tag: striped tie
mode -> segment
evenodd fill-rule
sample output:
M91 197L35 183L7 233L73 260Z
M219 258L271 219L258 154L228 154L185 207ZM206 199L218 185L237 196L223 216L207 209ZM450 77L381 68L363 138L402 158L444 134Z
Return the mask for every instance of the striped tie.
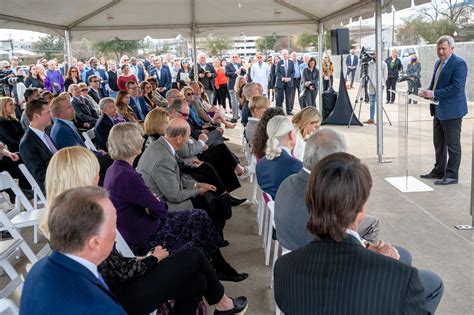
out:
M437 70L435 77L433 86L432 91L435 91L440 74L444 66L444 61L440 61L440 63Z

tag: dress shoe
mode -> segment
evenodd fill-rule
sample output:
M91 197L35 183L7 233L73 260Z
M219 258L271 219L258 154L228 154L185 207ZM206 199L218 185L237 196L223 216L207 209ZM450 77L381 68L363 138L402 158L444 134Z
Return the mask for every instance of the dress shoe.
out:
M445 185L456 184L458 183L458 179L452 178L443 178L434 182L435 185Z
M291 112L288 112L287 115L288 116L292 116L295 115Z
M226 247L230 245L230 242L227 240L223 240L221 244L218 246L221 248Z
M366 121L365 120L364 124L375 124L374 120L370 119Z
M235 118L233 118L229 121L232 123L237 123L238 120Z
M220 281L239 282L240 282L248 278L248 273L238 273L234 271L235 272L218 272L217 274Z
M232 309L223 311L216 310L214 311L214 315L223 315L240 314L244 314L248 306L248 301L246 297L242 296L235 298L236 299L231 298L233 302L234 306Z
M246 198L239 198L235 197L228 193L225 196L225 197L229 202L231 206L238 206L243 204L248 201L247 200Z
M226 137L222 136L224 137L222 137L224 141L229 141L230 139Z
M420 175L420 178L427 179L442 179L443 177L443 175L440 175L436 174L429 172L431 173L425 174Z

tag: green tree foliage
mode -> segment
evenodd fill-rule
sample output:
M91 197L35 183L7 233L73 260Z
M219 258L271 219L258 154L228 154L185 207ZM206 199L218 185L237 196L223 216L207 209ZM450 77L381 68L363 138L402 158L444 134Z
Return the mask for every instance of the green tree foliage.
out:
M458 31L458 27L447 18L434 21L425 21L422 16L417 16L415 17L410 17L404 20L405 24L397 30L397 41L404 45L414 45L419 44L422 39L429 43L435 43L441 34L446 34L453 35L455 31Z
M256 46L257 50L264 52L265 54L270 50L275 50L275 45L277 41L282 37L280 36L279 36L275 33L273 33L268 36L260 37L256 42Z
M63 56L64 48L64 38L57 36L49 35L45 35L47 36L42 37L37 41L32 44L33 51L34 51L40 54L44 54L45 58L49 60L54 58L58 58L62 60Z
M296 41L297 45L300 49L304 51L305 50L310 46L313 46L317 48L318 43L318 39L317 35L312 35L305 32L298 36Z
M231 46L227 39L223 38L218 38L208 37L206 47L207 45L207 51L208 51L210 55L222 55L223 53L231 48Z
M127 54L134 54L142 46L141 41L135 40L122 40L116 37L116 38L111 40L105 41L100 41L93 44L93 48L97 51L103 54L109 54L113 53L118 61L122 55Z

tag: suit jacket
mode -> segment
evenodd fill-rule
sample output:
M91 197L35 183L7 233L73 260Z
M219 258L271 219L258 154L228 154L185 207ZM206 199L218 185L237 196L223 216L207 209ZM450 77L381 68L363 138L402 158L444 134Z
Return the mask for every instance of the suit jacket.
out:
M317 314L334 315L345 314L384 315L407 314L427 314L424 298L424 290L420 282L417 269L389 257L367 250L353 235L348 235L341 243L328 238L312 242L304 247L283 256L276 261L274 272L274 289L275 299L279 308L286 314L310 315Z
M101 99L105 97L105 95L101 89L100 88L97 92L90 88L89 87L88 95L92 97L96 103L99 103Z
M53 155L49 149L37 135L28 127L20 143L20 155L25 165L37 182L43 192L45 191L44 186L46 172L49 162Z
M64 314L76 315L83 314L98 315L102 314L125 315L126 313L120 305L116 298L100 281L93 273L80 264L65 255L55 251L48 257L42 259L34 265L28 274L23 288L20 309L20 315L39 314L61 315Z
M106 91L106 86L109 82L109 79L107 74L105 70L100 68L96 69L99 73L100 78L102 79L102 83L100 83L99 89L104 97L108 96L107 89ZM94 69L90 68L85 72L85 81L83 78L83 81L87 83L88 86L89 84L87 80L91 75L95 75Z
M293 85L294 72L295 72L293 63L289 58L288 60L288 66L287 73L285 73L285 69L284 60L280 60L278 63L276 70L276 76L275 87L278 88L284 88L285 86L292 87ZM285 83L281 79L286 77L291 79L289 82Z
M437 106L431 105L431 114L440 120L444 120L460 118L466 115L468 111L465 90L467 75L467 66L464 60L453 53L444 66L439 76L436 87L434 92L435 98L440 103ZM439 59L435 64L434 72L428 90L433 90L434 80L440 61Z
M77 99L76 97L72 97L71 102L73 106L76 113L76 117L79 123L88 123L94 126L96 122L98 117L97 113L93 107L87 99L83 97L81 97L82 102Z
M141 82L145 80L145 72L143 67L139 65L134 66L130 64L130 68L134 70L136 76L139 82Z
M256 166L256 173L257 181L262 190L270 195L274 200L278 189L283 180L292 174L299 172L302 168L302 162L289 155L285 150L282 150L281 155L271 160L269 160L265 157L258 162Z
M215 86L215 78L217 74L212 64L211 63L207 63L204 69L198 64L197 66L198 70L198 74L205 73L206 71L210 72L211 76L211 77L204 76L203 78L198 78L200 77L196 76L199 82L203 84L205 89L209 90L213 90ZM192 80L196 80L194 71L194 67L193 66L190 72L190 79Z
M309 71L309 68L305 68L302 73L302 78L303 84L306 82L310 81L314 86L316 89L317 91L319 88L319 69L315 68L314 68L312 72Z
M164 137L161 137L152 143L144 152L141 157L137 166L137 171L142 174L144 181L153 193L162 200L166 201L170 210L184 210L193 208L191 198L198 195L198 190L194 187L195 181L181 174L178 163L169 146Z
M108 116L104 114L99 117L95 126L94 130L96 137L98 148L103 150L107 152L108 151L107 146L108 138L110 131L114 125L114 123L112 119Z
M59 150L65 147L78 146L85 147L85 144L78 132L69 125L63 121L59 119L54 119L54 123L50 135L57 149Z
M131 108L132 108L134 112L136 117L140 120L144 120L146 116L151 109L147 104L143 97L139 96L138 98L139 104L136 104L134 98L132 97L130 97L130 102L129 104ZM141 116L139 110L138 111L138 107L139 105L144 116Z
M352 63L351 60L351 55L349 54L346 58L346 66L357 66L358 64L358 56L354 54L353 56L354 56Z
M232 63L231 62L227 64L226 65L225 70L225 74L228 78L228 82L227 84L228 90L234 90L235 86L236 78L240 75L242 76L246 74L246 72L245 68L243 68L241 64L238 64L238 68L240 68L240 71L237 71Z
M171 74L169 68L167 67L162 66L160 70L158 76L158 70L154 67L150 72L150 76L156 78L160 87L165 87L167 91L168 90L171 89L172 80L171 79ZM164 96L166 93L159 93Z

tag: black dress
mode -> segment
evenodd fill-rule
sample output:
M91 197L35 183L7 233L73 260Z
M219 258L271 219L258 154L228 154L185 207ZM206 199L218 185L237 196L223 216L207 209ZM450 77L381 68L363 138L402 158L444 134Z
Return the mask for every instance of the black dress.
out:
M24 132L20 122L16 120L3 117L0 117L0 141L7 145L10 152L19 152L19 144L23 136ZM18 178L20 187L24 189L31 189L26 179L17 166L22 163L21 159L17 161L12 161L9 157L5 157L0 160L0 171L8 171L13 178Z

